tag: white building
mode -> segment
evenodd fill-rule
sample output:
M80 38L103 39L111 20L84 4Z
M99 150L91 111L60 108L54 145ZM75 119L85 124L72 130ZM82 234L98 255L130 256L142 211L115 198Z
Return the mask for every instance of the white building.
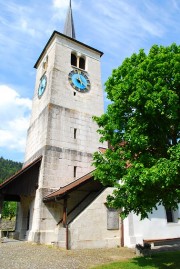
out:
M52 244L68 248L94 248L124 246L132 247L136 244L151 239L167 239L180 237L180 224L178 220L180 212L174 212L172 221L168 223L165 208L161 208L146 220L140 221L138 217L132 214L123 222L119 219L119 212L106 206L106 196L112 192L112 188L104 188L101 183L93 179L92 155L98 148L107 146L100 144L96 124L92 119L93 115L100 116L103 112L103 94L101 82L101 72L100 61L102 52L76 40L70 0L64 34L54 31L38 59L35 65L37 72L30 125L28 130L25 160L22 170L0 185L0 210L2 210L2 200L10 200L17 201L19 205L16 223L15 238L41 243Z

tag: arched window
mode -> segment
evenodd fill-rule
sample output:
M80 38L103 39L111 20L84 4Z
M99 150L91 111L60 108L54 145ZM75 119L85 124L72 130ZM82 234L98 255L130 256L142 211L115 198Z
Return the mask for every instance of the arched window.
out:
M79 63L79 68L80 68L84 70L85 70L85 59L81 57L80 56Z
M76 55L72 53L71 56L71 65L76 66L77 66L77 59Z

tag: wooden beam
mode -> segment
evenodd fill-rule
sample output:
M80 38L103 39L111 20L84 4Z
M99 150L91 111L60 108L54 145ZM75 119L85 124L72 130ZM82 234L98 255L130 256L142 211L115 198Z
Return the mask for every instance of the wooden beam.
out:
M66 227L67 223L67 197L64 198L63 211L63 227Z

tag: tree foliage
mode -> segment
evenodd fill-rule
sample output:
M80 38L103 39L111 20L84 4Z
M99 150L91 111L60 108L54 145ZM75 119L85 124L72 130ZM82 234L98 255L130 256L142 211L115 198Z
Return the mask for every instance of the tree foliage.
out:
M18 162L13 162L15 161L5 159L2 157L0 157L0 183L1 183L6 179L13 175L14 174L19 170L22 168L22 163Z
M4 180L8 178L14 174L19 170L22 168L22 163L18 162L15 162L11 160L7 160L1 157L0 160L0 182L1 184ZM3 203L3 207L2 216L4 218L8 218L10 219L16 215L16 211L17 203L15 202L10 202L6 201Z
M12 218L16 216L17 206L17 202L14 202L10 201L12 202L5 201L3 204L2 218L11 220Z
M166 47L154 45L147 55L142 48L138 54L133 54L130 58L126 58L120 67L113 71L111 76L105 84L107 95L111 102L107 109L107 112L100 117L94 117L100 128L98 131L101 136L101 142L108 141L111 146L104 154L97 152L94 155L94 163L96 170L94 174L96 179L100 180L103 184L115 187L115 190L112 195L108 197L108 203L114 208L123 208L122 217L127 216L131 212L140 215L144 218L161 204L167 208L177 208L177 205L180 201L180 145L179 141L180 137L180 46L173 43L171 46Z

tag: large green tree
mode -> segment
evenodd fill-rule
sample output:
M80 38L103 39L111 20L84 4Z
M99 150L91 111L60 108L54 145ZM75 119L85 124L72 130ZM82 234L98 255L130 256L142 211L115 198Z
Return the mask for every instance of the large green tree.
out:
M101 142L108 141L110 146L105 153L96 152L94 155L94 163L96 170L94 173L96 179L100 180L104 185L116 187L112 195L108 197L108 203L114 208L123 208L122 217L127 216L131 212L141 215L141 219L147 217L149 212L161 204L168 208L176 208L180 200L180 145L179 141L180 135L180 46L173 44L167 47L154 45L147 55L142 48L138 54L133 54L130 58L126 58L120 67L113 71L111 76L105 84L107 95L111 102L107 109L107 112L100 117L94 117L99 126L98 132L101 134Z

